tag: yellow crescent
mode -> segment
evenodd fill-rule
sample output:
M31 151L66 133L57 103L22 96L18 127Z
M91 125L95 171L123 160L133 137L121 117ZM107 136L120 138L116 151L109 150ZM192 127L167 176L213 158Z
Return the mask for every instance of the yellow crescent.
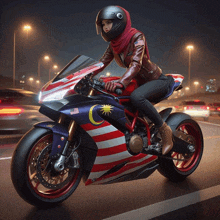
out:
M91 107L89 113L89 120L90 120L92 124L98 125L102 123L103 123L104 120L100 122L96 122L93 118L92 113L93 110L96 105L95 105Z

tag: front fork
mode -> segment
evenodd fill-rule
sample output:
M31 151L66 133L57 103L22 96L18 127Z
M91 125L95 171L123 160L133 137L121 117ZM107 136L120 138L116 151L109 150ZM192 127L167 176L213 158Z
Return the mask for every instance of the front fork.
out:
M54 164L54 169L58 172L60 172L64 170L65 166L64 166L66 159L67 155L67 151L69 147L70 143L72 140L74 136L76 129L77 125L75 121L73 120L72 120L69 125L68 129L68 133L69 135L63 150L60 156L56 161ZM78 157L78 155L76 151L72 154L74 161L74 168L79 168ZM65 120L66 116L63 114L61 114L58 121L59 124L63 124Z

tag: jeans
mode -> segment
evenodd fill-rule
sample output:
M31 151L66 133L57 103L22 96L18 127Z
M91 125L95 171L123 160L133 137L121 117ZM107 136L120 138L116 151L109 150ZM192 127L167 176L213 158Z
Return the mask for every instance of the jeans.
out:
M156 80L150 81L142 85L132 92L131 96L130 97L132 103L138 110L143 112L145 116L146 116L154 123L157 128L161 127L163 123L163 121L160 115L155 108L151 102L157 102L164 98L168 93L169 92L174 81L173 78L168 77L163 74L161 74L161 76Z

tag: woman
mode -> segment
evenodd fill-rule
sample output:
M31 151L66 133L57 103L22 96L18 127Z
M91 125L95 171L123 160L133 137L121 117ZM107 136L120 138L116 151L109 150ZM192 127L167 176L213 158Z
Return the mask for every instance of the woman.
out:
M125 89L132 79L136 79L139 87L133 91L130 98L133 105L137 107L137 109L142 111L155 125L159 130L162 140L162 155L166 154L173 148L172 135L172 130L162 119L160 115L151 103L151 101L161 100L168 92L173 81L164 75L162 74L162 70L152 62L151 62L144 34L136 29L131 27L131 22L129 13L123 8L119 6L108 6L100 10L96 18L96 24L97 34L100 34L105 41L110 42L109 46L100 60L104 65L101 71L115 59L118 65L127 69L123 76L117 81L106 82L105 89L110 92L114 92L116 88Z

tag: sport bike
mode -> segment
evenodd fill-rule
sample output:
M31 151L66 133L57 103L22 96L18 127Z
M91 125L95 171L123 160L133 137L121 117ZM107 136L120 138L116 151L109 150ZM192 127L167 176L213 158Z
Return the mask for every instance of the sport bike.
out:
M117 90L113 93L109 93L103 88L106 81L119 79L119 77L100 77L94 76L104 64L83 55L78 55L56 76L43 87L39 94L40 112L51 119L51 121L37 123L19 141L13 154L11 166L11 176L14 187L20 196L29 203L35 206L49 206L57 204L65 200L74 192L81 181L87 186L94 184L107 184L140 179L146 178L156 170L171 181L182 181L195 171L200 162L203 152L203 136L199 125L189 115L182 113L172 113L172 108L167 108L159 112L164 121L170 126L173 132L173 149L166 156L161 153L162 146L160 134L153 124L143 113L138 111L131 103L129 98L131 93L137 87L137 83L134 79L124 91ZM176 90L181 89L183 76L176 74L170 74L167 78L174 80L172 87L167 95L161 100L155 100L154 104L167 98Z

